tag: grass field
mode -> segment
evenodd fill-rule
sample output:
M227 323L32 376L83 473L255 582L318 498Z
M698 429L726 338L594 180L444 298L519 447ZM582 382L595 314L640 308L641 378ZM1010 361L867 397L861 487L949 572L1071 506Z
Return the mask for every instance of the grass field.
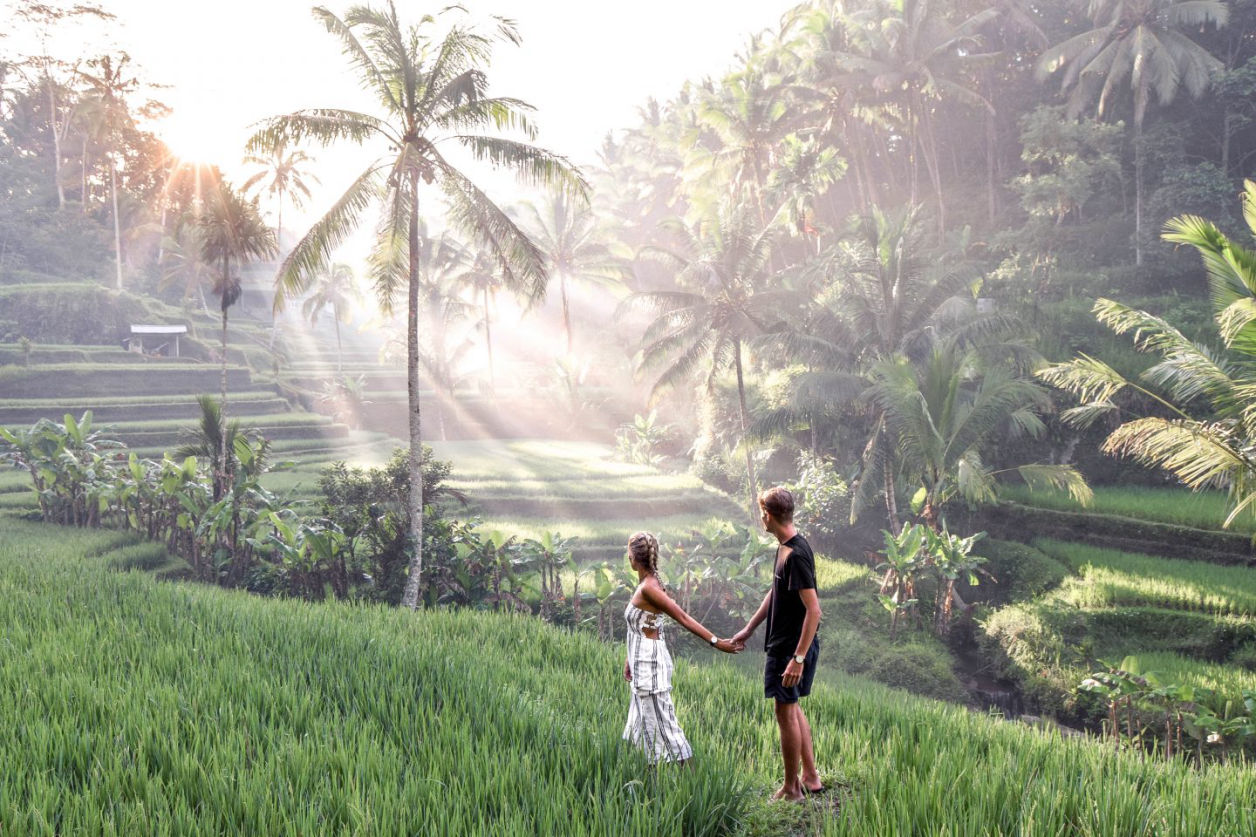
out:
M1053 492L1031 492L1019 485L999 489L1001 499L1038 507L1066 511L1081 511L1130 517L1203 529L1220 529L1231 508L1226 494L1217 491L1193 492L1183 487L1094 486L1094 501L1089 507L1084 508L1066 495ZM1256 533L1256 521L1243 517L1232 524L1231 531Z
M1077 608L1125 607L1133 606L1195 611L1217 615L1256 617L1256 574L1250 568L1221 566L1200 562L1163 558L1094 547L1062 541L1039 539L1032 545L1071 567L1080 575L1064 583L1057 596Z
M1055 709L1072 705L1072 694L1081 680L1105 662L1116 664L1127 656L1138 657L1143 671L1156 671L1164 682L1205 686L1236 698L1256 684L1249 661L1256 661L1256 574L1251 569L1102 549L1072 542L1038 538L1032 545L1074 572L1042 597L1009 605L983 619L983 630L1015 664L1009 674L1030 691L1034 700Z
M636 530L650 530L665 544L691 539L691 532L713 519L748 524L747 515L733 499L709 488L689 474L665 474L652 467L617 461L610 446L592 443L554 440L487 440L469 442L432 442L435 455L453 464L450 485L467 493L473 502L467 513L480 515L485 527L535 539L549 531L580 539L575 544L576 559L583 562L621 558L628 536Z
M0 526L0 643L24 652L0 655L0 689L12 698L0 703L0 826L6 834L146 833L358 834L362 833L835 834L1057 835L1250 834L1256 827L1256 774L1246 767L1190 767L1151 763L1094 742L1061 738L852 680L838 690L821 684L808 703L820 763L836 794L802 806L771 806L763 802L779 772L770 715L755 680L726 665L677 664L676 695L681 719L697 749L694 770L650 770L617 740L626 708L621 649L550 628L536 620L466 612L413 614L395 610L268 600L211 589L155 583L148 574L111 572L110 534L59 530L6 518Z

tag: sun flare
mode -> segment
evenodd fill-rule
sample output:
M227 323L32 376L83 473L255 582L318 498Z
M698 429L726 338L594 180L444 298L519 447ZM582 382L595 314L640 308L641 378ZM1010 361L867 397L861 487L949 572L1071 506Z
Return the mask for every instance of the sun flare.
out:
M207 165L221 165L237 160L240 156L240 143L233 130L227 129L209 119L201 118L194 114L189 115L174 113L159 124L156 133L176 157L183 162Z

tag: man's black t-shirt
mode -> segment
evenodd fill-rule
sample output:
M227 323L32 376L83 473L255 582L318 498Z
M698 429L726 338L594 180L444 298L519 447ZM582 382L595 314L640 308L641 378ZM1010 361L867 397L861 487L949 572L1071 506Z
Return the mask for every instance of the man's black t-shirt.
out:
M781 545L791 550L789 554L775 569L774 580L770 596L765 644L767 656L778 657L791 656L796 652L806 614L806 608L799 593L800 589L816 589L814 555L807 541L798 533Z

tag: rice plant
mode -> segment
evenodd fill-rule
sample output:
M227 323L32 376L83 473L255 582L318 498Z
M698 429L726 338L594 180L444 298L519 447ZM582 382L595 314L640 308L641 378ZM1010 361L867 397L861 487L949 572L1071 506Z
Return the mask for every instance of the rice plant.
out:
M0 517L0 648L0 729L0 830L7 834L145 833L379 834L877 834L1028 835L1249 834L1256 830L1256 776L1249 768L1152 763L1087 740L1068 739L851 679L838 688L819 686L807 706L830 794L794 808L765 802L779 771L774 724L757 680L725 664L677 663L676 697L681 719L698 752L693 769L650 769L618 739L625 707L621 649L526 618L464 611L408 613L385 608L262 599L219 589L157 583L143 573L110 571L114 534L54 528Z
M1072 605L1081 608L1136 606L1198 611L1216 615L1256 616L1256 575L1248 568L1158 557L1098 548L1070 542L1039 539L1033 542L1035 547L1072 567L1082 577L1064 583L1058 595Z

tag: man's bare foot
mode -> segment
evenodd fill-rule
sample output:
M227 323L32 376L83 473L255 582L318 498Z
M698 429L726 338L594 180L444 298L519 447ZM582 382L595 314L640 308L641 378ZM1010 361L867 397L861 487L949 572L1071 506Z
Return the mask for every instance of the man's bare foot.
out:
M771 796L771 801L786 801L799 802L804 801L805 795L800 791L790 791L787 787L783 786Z

